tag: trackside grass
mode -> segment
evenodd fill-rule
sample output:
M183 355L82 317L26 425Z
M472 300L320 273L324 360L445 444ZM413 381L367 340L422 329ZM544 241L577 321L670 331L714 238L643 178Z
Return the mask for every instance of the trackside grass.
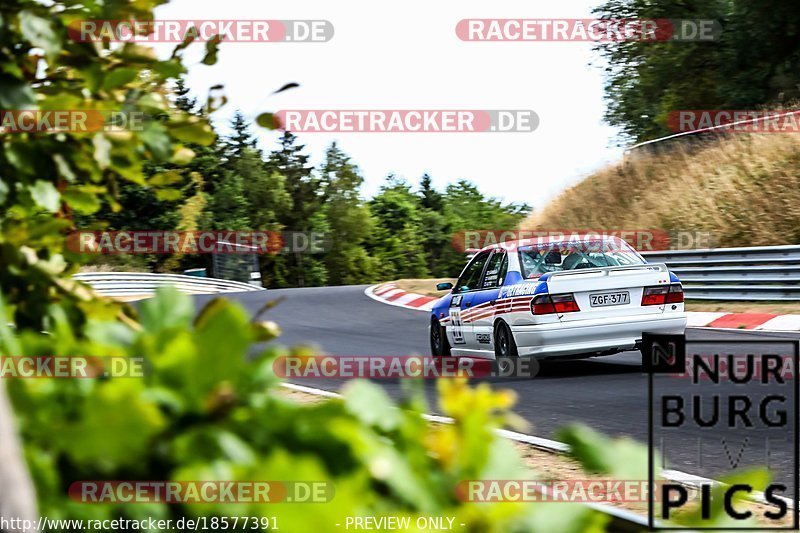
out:
M800 243L800 134L732 134L704 148L689 150L679 147L658 155L632 153L622 161L597 172L567 190L522 222L520 230L571 228L613 229L661 229L669 231L710 231L716 247L780 245Z

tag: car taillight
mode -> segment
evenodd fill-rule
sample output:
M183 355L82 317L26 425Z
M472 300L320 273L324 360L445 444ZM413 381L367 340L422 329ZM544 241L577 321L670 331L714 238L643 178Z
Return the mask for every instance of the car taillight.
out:
M543 294L535 297L532 301L531 306L531 310L534 315L559 314L580 311L573 294L567 294L555 295Z
M670 289L667 298L667 303L680 303L684 302L684 294L682 286L680 283L670 284Z
M664 305L668 303L680 303L684 301L684 296L682 286L679 282L675 284L649 287L644 288L641 306Z

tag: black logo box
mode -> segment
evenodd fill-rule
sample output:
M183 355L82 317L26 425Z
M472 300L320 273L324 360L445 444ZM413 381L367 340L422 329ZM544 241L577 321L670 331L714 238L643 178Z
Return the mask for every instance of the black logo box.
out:
M800 485L800 443L798 411L800 407L800 384L798 362L800 358L800 341L791 339L781 340L694 340L689 343L693 345L707 345L723 343L736 344L751 344L792 346L793 356L792 379L794 384L793 449L794 468L793 475L794 487L793 524L785 527L744 527L740 528L724 527L670 527L656 526L654 519L655 472L654 465L654 374L679 373L686 372L686 342L685 335L660 335L644 333L642 341L643 366L648 376L648 530L656 531L796 531L800 525L799 489ZM656 358L654 348L658 350L661 357Z

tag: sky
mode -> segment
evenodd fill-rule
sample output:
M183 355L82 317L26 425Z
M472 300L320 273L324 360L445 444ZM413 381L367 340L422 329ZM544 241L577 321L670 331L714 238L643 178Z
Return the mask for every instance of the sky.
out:
M219 132L229 132L228 122L238 108L250 119L265 111L308 109L533 109L541 121L535 132L485 133L298 133L313 164L323 161L325 149L334 141L352 158L365 178L363 195L374 196L390 172L416 185L424 172L430 174L437 189L462 178L472 181L486 194L511 202L525 202L537 208L592 171L620 158L623 150L616 146L617 130L603 123L603 72L590 42L465 42L456 37L456 24L463 18L591 18L590 10L598 0L540 3L527 0L425 0L406 0L402 2L299 0L278 3L249 0L174 0L156 10L157 19L323 19L331 22L335 32L332 40L322 43L222 43L217 65L202 65L203 46L195 42L184 55L189 68L187 83L202 101L211 86L222 83L229 103L211 116ZM255 127L261 148L275 149L279 133ZM298 82L301 88L270 95L287 82ZM171 45L158 45L162 54L172 50Z

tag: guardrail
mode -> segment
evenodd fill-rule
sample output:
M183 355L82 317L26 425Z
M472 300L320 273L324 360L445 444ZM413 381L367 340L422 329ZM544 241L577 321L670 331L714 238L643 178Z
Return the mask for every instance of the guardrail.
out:
M90 273L78 273L73 278L89 285L97 292L107 296L122 296L152 294L158 287L167 286L175 286L179 291L196 294L223 293L266 290L265 289L242 282L211 278L205 278L173 274L143 273L115 272L94 272Z
M751 119L740 120L709 127L678 133L659 138L653 139L635 144L629 147L625 151L625 155L630 153L639 148L648 148L653 149L658 148L659 143L667 142L667 143L678 140L692 140L692 135L702 140L705 138L713 139L720 134L726 134L733 128L746 124L754 124L761 121L766 122L780 118L800 113L800 110L792 110L784 113L768 115Z
M742 301L800 301L800 244L779 246L655 251L642 253L649 263L664 263L681 279L687 299ZM467 253L467 261L471 260L477 250L469 249Z
M800 245L781 246L645 252L641 254L650 262L666 264L682 281L687 299L722 300L774 300L795 301L800 300Z

